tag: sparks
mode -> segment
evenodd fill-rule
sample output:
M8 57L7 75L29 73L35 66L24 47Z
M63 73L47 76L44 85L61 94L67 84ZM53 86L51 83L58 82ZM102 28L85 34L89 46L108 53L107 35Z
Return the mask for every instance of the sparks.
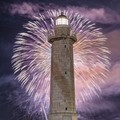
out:
M14 47L14 54L12 58L12 63L15 75L16 75L16 79L20 81L22 88L23 86L30 97L32 103L33 104L29 106L29 110L34 108L37 113L40 113L42 109L44 113L48 113L49 108L50 84L50 77L51 55L51 46L48 42L48 39L49 35L53 35L54 33L54 28L55 24L54 22L55 18L61 14L61 10L47 10L49 11L42 13L44 14L39 14L39 16L34 16L35 20L24 25L26 32L22 33L18 33ZM99 84L102 84L107 76L109 71L108 69L110 65L108 56L110 53L107 47L104 46L106 41L106 39L102 32L100 28L96 28L94 23L93 23L87 19L82 17L79 13L73 11L63 10L64 15L66 15L70 21L71 31L72 36L73 34L77 36L77 41L74 45L73 47L74 51L74 67L75 81L76 97L76 101L77 111L81 110L80 109L80 102L83 102L89 99L92 99L92 96L97 95L98 97L101 90Z

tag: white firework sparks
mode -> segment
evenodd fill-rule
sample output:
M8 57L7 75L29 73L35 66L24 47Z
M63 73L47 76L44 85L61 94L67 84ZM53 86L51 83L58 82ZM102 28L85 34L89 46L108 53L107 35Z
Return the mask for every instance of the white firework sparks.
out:
M26 30L26 32L18 34L16 39L17 39L14 46L14 54L12 58L12 62L14 71L17 76L17 80L19 80L21 84L26 90L26 91L30 97L32 104L32 105L28 107L32 109L34 108L38 113L42 109L45 113L48 112L49 107L50 85L50 77L51 55L51 46L48 42L48 34L54 34L54 28L55 24L54 22L55 18L61 14L61 10L47 10L49 11L42 13L44 14L39 14L39 16L35 16L35 20L31 22L28 22L24 27ZM106 41L106 39L102 32L100 32L100 28L96 28L94 24L87 19L83 18L80 14L71 10L63 10L64 16L65 14L68 18L70 22L71 30L71 34L75 34L77 38L77 42L75 43L73 48L74 50L74 72L75 74L76 104L78 112L80 109L80 103L87 100L87 99L91 99L93 95L95 95L99 96L99 94L101 90L99 86L100 84L104 83L104 80L109 72L108 69L110 65L108 56L110 52L109 52L108 48L104 46Z

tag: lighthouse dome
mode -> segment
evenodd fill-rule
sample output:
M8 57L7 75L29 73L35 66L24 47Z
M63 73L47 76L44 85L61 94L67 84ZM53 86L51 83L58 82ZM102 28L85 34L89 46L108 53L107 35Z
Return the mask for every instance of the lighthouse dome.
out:
M69 24L67 16L63 15L63 13L61 13L61 15L56 18L56 25L68 25Z

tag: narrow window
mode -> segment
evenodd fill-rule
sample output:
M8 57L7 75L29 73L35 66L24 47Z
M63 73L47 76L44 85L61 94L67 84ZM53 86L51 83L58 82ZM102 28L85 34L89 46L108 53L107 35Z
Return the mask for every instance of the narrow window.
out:
M66 48L66 45L63 46Z
M67 112L67 107L65 109Z
M64 73L67 74L67 72Z

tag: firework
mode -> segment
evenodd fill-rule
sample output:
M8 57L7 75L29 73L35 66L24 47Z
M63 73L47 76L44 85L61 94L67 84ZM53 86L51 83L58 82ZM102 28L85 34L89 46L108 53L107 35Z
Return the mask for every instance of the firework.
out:
M12 58L12 62L15 75L16 75L16 79L20 81L21 85L29 95L30 102L33 104L29 106L29 109L33 111L33 109L38 113L42 111L46 114L49 110L50 92L50 77L51 55L51 46L48 42L48 35L54 35L55 18L61 14L61 10L49 10L39 15L34 17L34 21L28 23L24 25L26 32L20 33L16 36L17 41L15 42L14 49L14 54ZM95 95L99 96L100 90L100 84L104 83L104 81L108 73L108 69L110 65L108 56L110 52L109 52L108 48L104 46L106 41L106 39L102 32L100 28L96 28L94 23L93 23L87 19L82 17L79 13L73 11L67 10L62 10L63 12L68 18L70 22L71 30L71 35L76 35L78 41L73 45L74 53L74 65L75 83L76 101L77 111L81 110L80 109L80 103L90 99Z

